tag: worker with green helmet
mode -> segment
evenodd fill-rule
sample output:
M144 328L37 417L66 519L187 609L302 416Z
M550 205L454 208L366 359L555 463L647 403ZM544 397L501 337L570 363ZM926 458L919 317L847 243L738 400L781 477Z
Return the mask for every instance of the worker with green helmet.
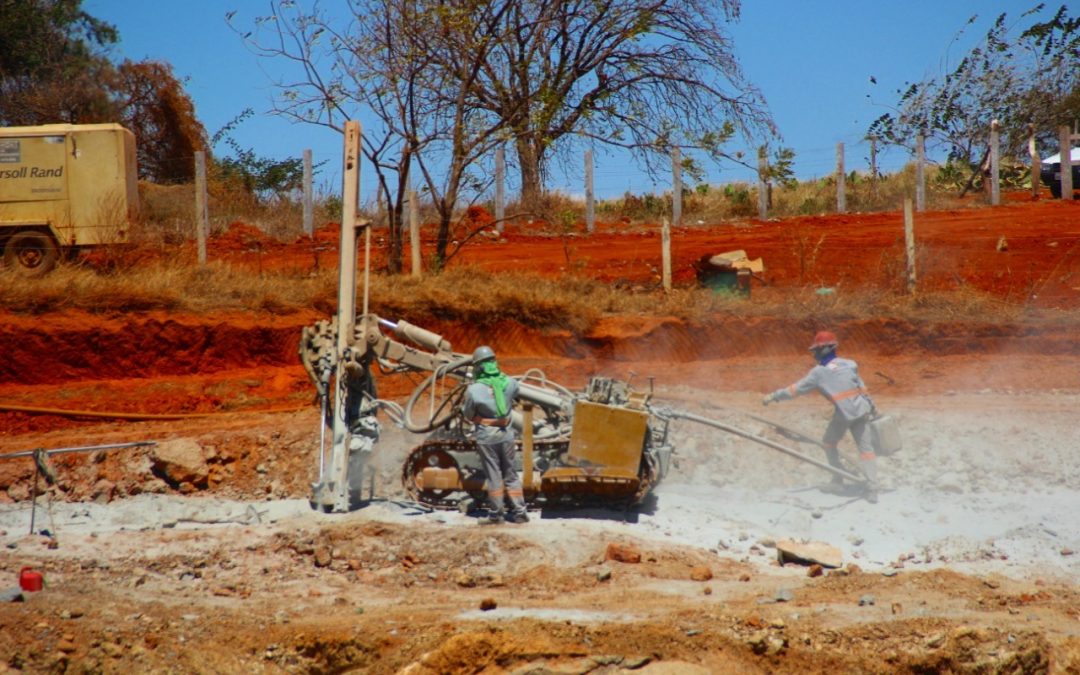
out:
M837 444L849 430L859 450L861 468L866 480L865 498L872 503L877 503L877 468L870 421L876 413L876 408L861 378L855 361L837 357L838 339L832 331L819 331L809 349L817 363L806 376L791 385L768 394L763 399L763 405L790 399L815 391L820 393L834 404L834 412L822 441L829 465L842 470ZM842 478L835 474L832 480L835 486L842 485Z
M505 522L504 504L509 503L511 521L515 523L528 522L522 485L514 464L516 446L511 414L518 391L518 382L500 372L494 352L489 346L481 346L474 351L472 362L473 381L466 389L462 410L463 417L474 424L473 439L478 445L486 477L486 486L489 503L489 515L482 523L494 524Z

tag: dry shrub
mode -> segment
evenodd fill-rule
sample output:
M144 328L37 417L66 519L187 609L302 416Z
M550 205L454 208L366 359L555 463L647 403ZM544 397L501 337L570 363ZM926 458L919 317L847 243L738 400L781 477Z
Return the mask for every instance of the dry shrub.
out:
M1080 311L1035 310L1026 304L1013 303L967 288L951 291L908 294L892 290L837 287L831 289L754 287L751 298L694 287L677 288L667 294L655 288L625 288L573 275L552 280L527 273L491 273L469 267L458 267L419 279L383 274L371 274L371 311L390 318L405 318L420 322L430 318L487 325L510 319L537 329L557 329L583 335L603 317L622 315L672 316L686 321L711 320L725 316L775 318L834 322L865 319L896 319L916 323L958 322L1080 326ZM337 310L337 269L326 269L316 273L258 272L214 261L203 268L174 259L158 259L137 266L105 270L63 265L46 277L26 279L13 270L0 269L0 309L35 314L73 310L103 313L159 310L198 313L237 311L277 314L315 310L328 316Z
M99 313L163 310L199 313L218 311L263 311L285 313L319 306L319 301L336 282L336 276L328 273L320 277L261 276L220 263L210 263L204 268L172 261L157 260L137 267L110 270L103 272L85 267L61 266L52 273L40 278L27 279L14 270L0 269L0 306L10 311L39 314L69 310L80 310Z
M239 221L251 225L270 237L283 241L292 241L303 232L302 203L282 196L263 200L233 184L219 181L208 181L209 234L213 236L227 230L230 224ZM139 244L172 244L196 240L194 186L190 184L164 186L140 181L141 220L132 235L132 242ZM315 228L340 217L332 198L320 197L314 200L313 219Z
M545 193L536 204L529 205L517 200L509 201L506 206L506 218L520 225L524 225L536 230L558 233L574 228L584 229L585 205L584 199L576 198L557 190ZM494 213L494 205L490 209Z

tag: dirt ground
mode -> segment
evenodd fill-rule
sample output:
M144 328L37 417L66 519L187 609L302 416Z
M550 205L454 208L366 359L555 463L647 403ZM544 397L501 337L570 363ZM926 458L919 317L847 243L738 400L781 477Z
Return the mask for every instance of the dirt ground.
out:
M295 353L300 328L324 317L313 312L289 315L0 315L0 452L147 441L184 446L199 459L188 478L162 472L158 447L52 456L58 484L45 487L32 510L33 463L26 458L0 460L0 591L15 584L26 566L44 575L45 589L0 606L0 672L728 673L943 672L1080 672L1080 432L1080 342L1076 329L1052 321L907 323L887 317L838 324L843 354L856 359L879 407L899 419L906 447L879 462L883 487L878 504L826 489L827 473L731 435L679 422L674 468L642 510L535 511L530 524L484 527L458 511L429 511L404 502L399 480L402 458L420 439L383 421L373 502L352 514L325 514L308 508L309 485L316 475L320 416ZM428 317L400 317L442 333L460 351L490 341L508 373L541 367L555 381L579 388L595 373L654 384L655 401L783 441L750 412L818 436L827 421L826 404L814 396L762 410L760 394L793 382L809 365L805 349L814 321L645 316L608 320L584 336L504 324L486 331ZM926 214L917 220L924 283L933 288L977 288L1034 308L1080 308L1080 204L1014 200L1002 207ZM896 282L903 236L899 214L855 214L684 228L672 235L676 283L692 283L692 263L705 254L740 248L766 261L765 283L753 297L774 286L887 287ZM609 223L595 237L526 235L515 228L472 245L457 264L501 270L526 265L545 274L588 274L612 282L653 283L659 264L659 234L646 228L628 234ZM210 254L268 267L334 261L333 237L324 231L319 250L264 241L252 229L236 228ZM842 567L824 570L777 560L777 540L821 541L840 549ZM401 376L380 380L380 395L401 400L415 383ZM50 414L50 409L97 412L105 416Z

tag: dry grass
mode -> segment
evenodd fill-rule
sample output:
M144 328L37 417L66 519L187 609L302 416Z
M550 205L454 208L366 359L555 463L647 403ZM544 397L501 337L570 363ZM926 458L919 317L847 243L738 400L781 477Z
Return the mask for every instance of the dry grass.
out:
M314 278L299 278L284 276L261 276L222 264L212 263L205 268L170 262L150 262L135 268L106 273L83 267L63 266L42 278L26 279L13 270L0 269L0 307L14 312L38 314L71 310L80 310L97 313L130 312L161 310L200 313L220 311L262 311L282 313L326 305L322 298L333 297L336 280L328 274Z
M683 224L692 226L696 223L706 224L757 217L758 211L758 188L756 183L736 182L719 185L702 184L685 191L683 198ZM905 198L913 199L915 194L915 165L908 165L901 171L872 180L866 173L853 172L847 176L845 184L846 208L848 212L896 211L901 209ZM836 181L834 175L823 178L792 182L788 185L774 185L771 190L771 204L768 209L769 217L783 218L804 215L836 213ZM619 198L600 201L597 208L598 217L607 221L656 222L672 213L672 197L670 191L658 194L633 195L629 193ZM971 205L972 199L960 200L955 190L938 180L939 167L928 166L926 172L928 209L948 209ZM573 213L583 218L584 205L563 199L560 213Z
M372 311L392 318L457 320L483 325L510 319L532 327L585 333L603 317L615 315L659 315L691 320L729 316L839 321L888 317L918 323L958 321L1080 324L1080 312L1037 311L969 290L913 295L902 294L898 289L838 289L830 295L818 295L813 288L756 288L750 300L696 288L680 288L666 294L657 289L627 289L571 275L555 280L522 273L489 274L472 268L453 268L440 275L415 280L404 276L372 275ZM161 257L192 237L192 187L140 185L144 219L135 239L142 246L105 251L96 267L63 265L45 278L29 280L0 267L0 310L33 314L79 310L98 313L162 311L197 313L238 311L283 314L313 310L330 315L336 308L337 269L325 269L313 275L299 272L258 272L215 262L201 269L185 260ZM212 232L223 232L232 221L242 221L281 241L295 239L301 228L300 206L286 199L268 204L211 184ZM742 218L756 214L756 187L736 184L692 191L683 203L687 223ZM914 171L911 167L874 183L858 176L847 185L849 210L897 209L904 198L914 193ZM828 180L806 181L774 191L774 215L832 210L836 184ZM655 221L670 213L670 195L627 196L599 204L597 218ZM543 209L548 216L530 227L563 233L582 217L585 205L563 194L552 193ZM811 268L821 242L795 235L790 243ZM336 217L333 200L322 199L315 213L317 226ZM953 206L951 193L931 188L928 201L932 209ZM933 186L935 168L927 180ZM899 271L886 277L900 279Z
M262 200L251 194L220 183L211 182L208 186L208 209L210 216L209 229L211 235L225 231L231 222L240 221L253 226L270 236L282 240L293 240L303 232L302 206L299 201L282 198ZM195 239L194 218L194 185L174 185L164 186L141 182L139 186L141 211L141 225L133 234L133 240L139 243L176 243ZM340 218L340 210L334 201L323 196L314 197L313 219L315 227Z
M560 329L583 335L602 318L615 315L670 316L688 321L735 317L768 317L795 320L811 318L833 322L886 318L926 324L960 322L1080 325L1080 312L1036 310L970 290L909 295L880 290L839 288L824 296L810 288L755 288L750 299L698 288L678 288L667 294L657 289L621 289L605 283L572 276L556 280L520 273L491 274L470 268L455 268L441 275L416 279L378 274L371 276L371 311L392 318L455 320L483 326L510 319L538 329ZM311 310L330 315L336 308L336 270L325 270L315 275L257 273L214 262L203 269L174 262L152 262L138 267L104 273L86 268L63 266L45 278L28 280L0 268L0 308L11 312L41 314L75 310L99 313L162 311L196 313L240 311L280 315Z

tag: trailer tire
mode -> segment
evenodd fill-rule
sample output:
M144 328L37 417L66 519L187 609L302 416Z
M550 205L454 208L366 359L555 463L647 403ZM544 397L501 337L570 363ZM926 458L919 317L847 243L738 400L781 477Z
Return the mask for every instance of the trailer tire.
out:
M46 274L54 268L59 257L59 250L53 239L47 234L35 231L23 231L15 234L9 238L4 249L3 257L5 265L27 276L41 276Z

